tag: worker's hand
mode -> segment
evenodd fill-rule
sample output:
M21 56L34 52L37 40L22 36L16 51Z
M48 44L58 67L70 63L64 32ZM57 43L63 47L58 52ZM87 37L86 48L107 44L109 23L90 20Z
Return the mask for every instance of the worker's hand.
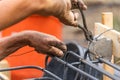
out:
M77 26L77 14L72 12L71 9L73 9L71 8L75 6L72 6L74 4L78 3L77 2L77 0L44 0L43 2L44 6L43 4L41 11L38 13L41 15L49 15L47 16L52 15L56 17L63 23L67 25L76 26ZM79 0L79 3L82 9L86 9L87 8L83 2L82 0ZM71 6L71 4L72 2L72 4Z
M73 12L72 9L76 9L79 7L75 5L79 4L81 8L81 9L86 10L87 8L88 7L84 4L83 0L65 0L65 5L66 5L63 11L60 15L56 16L60 19L61 22L67 25L76 26L78 26L77 20L78 16L78 13Z
M56 37L43 33L42 33L35 31L23 31L18 33L17 33L11 36L6 37L1 39L0 42L0 50L3 50L1 51L0 52L0 60L4 59L4 58L13 53L19 49L27 45L28 45L35 48L36 51L38 52L47 54L51 56L56 56L61 57L65 54L62 53L66 51L66 45L58 39Z
M25 32L29 35L30 44L28 44L32 47L34 47L37 52L39 52L47 54L51 56L56 56L60 57L64 55L64 54L62 53L66 51L66 47L65 44L55 37L51 35L47 34L34 31L29 31Z

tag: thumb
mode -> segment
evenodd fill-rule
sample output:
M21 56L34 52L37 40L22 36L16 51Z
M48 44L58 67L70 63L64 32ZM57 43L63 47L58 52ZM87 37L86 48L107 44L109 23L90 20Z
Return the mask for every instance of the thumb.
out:
M78 26L77 20L78 18L78 13L76 13L70 10L70 11L65 12L64 16L60 18L60 21L67 25L72 26L76 26L74 27Z

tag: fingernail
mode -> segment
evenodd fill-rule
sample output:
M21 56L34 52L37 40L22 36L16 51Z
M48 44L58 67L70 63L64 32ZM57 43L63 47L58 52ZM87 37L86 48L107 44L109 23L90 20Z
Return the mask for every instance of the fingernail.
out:
M78 19L79 15L79 13L74 13L74 20L76 21Z
M86 4L85 6L84 4L84 10L88 9L87 8Z
M66 51L67 51L67 46L63 46L63 50Z
M60 57L64 56L64 54L61 50L58 54Z

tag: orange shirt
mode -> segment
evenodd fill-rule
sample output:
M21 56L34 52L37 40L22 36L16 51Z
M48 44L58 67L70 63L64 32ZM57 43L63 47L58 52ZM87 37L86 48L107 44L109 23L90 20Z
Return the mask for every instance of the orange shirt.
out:
M62 29L61 25L62 26L58 19L55 19L57 18L51 16L49 17L44 17L36 15L29 17L26 19L22 21L3 31L2 30L2 35L3 37L11 35L24 30L34 30L47 33L55 36L60 39L61 39L61 33ZM41 54L39 54L36 52L35 51L27 53L27 54L22 55L18 56L14 56L14 55L18 55L29 51L34 50L34 49L27 46L23 48L22 48L16 52L6 58L9 63L10 67L22 66L29 65L39 66L44 67L45 55ZM21 70L11 71L11 76L12 80L22 80L28 78L37 78L42 76L42 72L38 70L32 69L23 69L25 70Z

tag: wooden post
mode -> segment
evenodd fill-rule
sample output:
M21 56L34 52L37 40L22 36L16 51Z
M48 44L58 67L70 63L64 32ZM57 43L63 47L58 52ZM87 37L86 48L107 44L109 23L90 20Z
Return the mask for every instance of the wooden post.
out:
M112 29L113 29L113 13L109 12L103 12L102 15L102 24L106 25L107 26Z
M102 24L103 24L109 27L109 28L113 29L113 13L109 12L103 12L102 15ZM105 70L113 74L114 74L114 72L113 68L112 68L109 66L105 64L103 66ZM104 75L103 80L111 80L111 79L105 76ZM114 63L114 55L113 53L111 62Z
M94 30L95 35L98 35L105 31L109 29L113 29L113 14L110 12L105 12L103 13L102 14L102 23L104 24L99 23L95 23L95 32ZM120 48L120 44L119 39L120 33L114 30L110 30L112 31L109 31L102 35L105 36L107 38L108 38L112 39L113 43L113 50L112 54L113 52L113 57L111 62L113 63L114 61L114 56L118 56L119 59L120 57L120 50L117 49ZM112 68L109 66L105 64L104 65L104 69L108 71L109 73L114 74L114 72L113 68ZM103 80L111 80L111 79L105 76L104 75ZM119 53L119 57L118 55Z

